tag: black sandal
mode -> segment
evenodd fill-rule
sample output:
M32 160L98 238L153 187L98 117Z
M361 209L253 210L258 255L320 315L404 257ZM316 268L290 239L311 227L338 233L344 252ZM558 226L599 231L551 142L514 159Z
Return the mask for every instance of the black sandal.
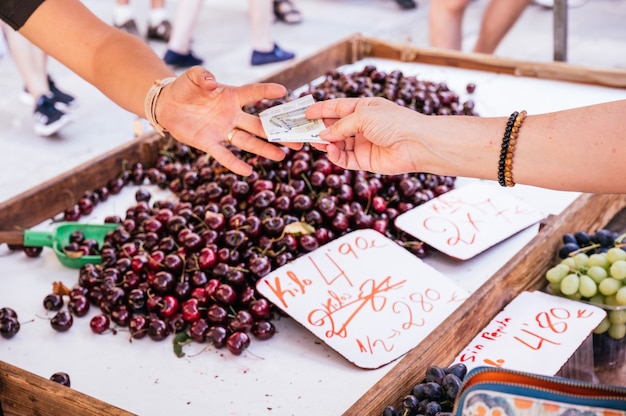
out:
M287 24L299 24L302 20L300 12L290 0L274 0L274 13L277 20Z
M417 6L416 2L413 0L396 0L396 3L403 9L407 10L416 8Z

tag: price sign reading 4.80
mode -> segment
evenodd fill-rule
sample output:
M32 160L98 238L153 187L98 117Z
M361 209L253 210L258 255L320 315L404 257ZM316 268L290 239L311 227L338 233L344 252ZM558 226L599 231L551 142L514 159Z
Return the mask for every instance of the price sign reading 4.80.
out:
M402 356L416 345L433 330L467 298L467 292L418 258L385 236L373 230L359 230L348 234L272 272L257 282L258 291L349 361L362 368L372 369L380 367Z

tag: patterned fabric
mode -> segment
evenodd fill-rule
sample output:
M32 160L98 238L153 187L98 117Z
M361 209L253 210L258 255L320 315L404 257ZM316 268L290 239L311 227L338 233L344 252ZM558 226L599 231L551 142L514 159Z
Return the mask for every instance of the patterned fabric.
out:
M463 407L459 412L459 415L466 416L586 416L626 416L626 411L615 410L586 405L580 405L553 401L545 399L523 396L501 392L495 393L493 391L477 390L468 394Z

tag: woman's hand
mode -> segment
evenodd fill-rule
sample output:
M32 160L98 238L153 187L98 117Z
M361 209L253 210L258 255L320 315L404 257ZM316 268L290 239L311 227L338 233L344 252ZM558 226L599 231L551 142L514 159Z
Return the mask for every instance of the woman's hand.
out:
M326 150L329 160L341 167L354 170L363 170L385 174L395 174L419 171L416 161L415 139L411 139L411 135L415 135L415 125L420 115L416 112L405 108L383 98L344 98L318 102L307 108L306 117L312 119L322 118L329 127L321 133L320 137L331 144L314 146L320 150Z
M259 117L246 113L241 109L248 104L253 104L263 99L277 99L285 96L287 90L282 85L270 83L250 84L236 87L219 84L212 73L201 67L192 67L178 77L178 79L164 88L159 98L157 106L157 120L174 138L208 153L225 167L237 174L246 176L252 173L252 167L234 154L226 145L230 144L249 152L277 161L284 159L285 151L279 146L268 142ZM302 144L295 144L290 147L298 148Z

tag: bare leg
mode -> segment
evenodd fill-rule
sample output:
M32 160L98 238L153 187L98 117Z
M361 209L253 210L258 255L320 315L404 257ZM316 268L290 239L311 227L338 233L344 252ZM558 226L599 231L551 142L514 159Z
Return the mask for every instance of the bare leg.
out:
M477 41L474 48L474 52L483 53L493 53L501 41L513 26L531 1L532 0L491 0L485 10L481 23L481 27Z
M252 45L254 50L262 52L269 52L273 50L274 46L274 42L271 33L271 29L274 17L273 12L273 4L272 0L249 0L249 14L252 33Z
M204 0L179 0L175 12L170 39L168 45L168 49L182 55L190 54L192 34L195 28L203 1Z
M430 2L429 19L429 30L430 46L438 48L461 50L462 42L462 26L464 14L467 6L470 0L434 0Z
M149 15L149 25L153 27L158 25L167 19L167 10L165 6L165 0L151 0L151 7Z
M131 4L130 5L130 0L117 0L113 12L113 21L114 25L118 26L122 25L130 20L134 18L134 11Z
M26 90L33 96L35 103L41 95L50 95L47 73L47 55L40 49L34 45L23 36L3 23L3 27L9 50L26 86Z

